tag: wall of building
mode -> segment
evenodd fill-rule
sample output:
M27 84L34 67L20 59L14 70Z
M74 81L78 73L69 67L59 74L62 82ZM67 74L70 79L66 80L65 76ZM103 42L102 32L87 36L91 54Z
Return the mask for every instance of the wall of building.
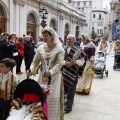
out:
M90 34L91 32L91 20L92 6L92 0L80 0L78 1L74 1L74 5L77 9L78 7L78 10L84 13L86 17L85 16L86 23L83 30L85 30L83 31Z
M70 5L60 0L54 0L57 4L57 6L53 6L53 5L49 3L53 1L53 0L48 2L45 1L45 0L42 2L38 0L39 1L33 0L34 1L28 0L23 1L21 0L1 0L0 3L0 7L1 5L4 11L5 15L6 22L5 20L6 28L6 32L11 33L16 32L17 36L21 36L24 34L28 34L26 33L27 29L27 18L30 13L32 13L34 16L36 23L36 39L40 34L41 36L41 31L42 27L40 26L38 26L42 20L39 15L39 9L44 7L47 9L48 13L48 17L46 21L48 25L49 26L52 19L56 22L55 25L56 25L55 28L59 36L61 36L63 39L65 35L65 25L68 24L70 33L74 35L75 35L76 21L79 21L83 23L85 22L84 18L85 16L82 12L78 11Z
M98 37L107 36L108 36L108 29L109 25L108 27L109 21L109 13L104 9L93 9L92 14L92 28L93 26L96 33L97 33Z

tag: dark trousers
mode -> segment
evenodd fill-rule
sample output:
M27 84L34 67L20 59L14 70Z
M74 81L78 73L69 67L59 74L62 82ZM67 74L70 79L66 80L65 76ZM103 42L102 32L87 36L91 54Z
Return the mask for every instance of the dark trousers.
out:
M2 116L2 108L3 110L2 106L4 102L4 99L0 98L0 119Z
M16 67L16 73L21 72L21 66L23 58L23 56L19 56L19 61Z
M34 57L33 55L29 56L25 56L25 69L26 71L29 70Z
M29 66L27 65L25 69L27 72L30 68L30 64Z
M0 98L0 120L6 120L9 114L11 106L11 100L8 100L4 101L4 100Z
M64 94L65 94L67 99L66 106L66 107L70 107L68 108L72 109L72 106L74 102L74 98L76 91L76 86L78 82L78 74L77 72L76 79L76 80L71 88L68 88L65 84L64 87Z

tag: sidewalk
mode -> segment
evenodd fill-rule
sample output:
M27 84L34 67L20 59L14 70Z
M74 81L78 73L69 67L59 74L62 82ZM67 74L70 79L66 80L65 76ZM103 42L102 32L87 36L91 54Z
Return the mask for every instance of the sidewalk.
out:
M65 120L120 120L120 75L120 71L115 71L113 70L114 56L112 51L112 54L107 56L107 60L106 67L108 71L109 69L109 74L107 78L104 74L104 76L102 80L99 76L95 75L93 82L92 88L90 94L88 95L80 95L76 94L75 97L74 106L73 104L73 109L69 114L65 114ZM23 75L19 75L18 78L22 80L26 78L25 72ZM25 71L24 62L22 66L22 70L23 72ZM14 72L15 74L15 70L14 68Z
M113 66L114 60L113 51L112 54L107 56L107 61L106 66L109 71L108 77L107 77L104 75L103 79L100 79L100 77L96 75L95 76L94 78L92 87L91 92L89 95L80 95L76 94L75 99L75 100L72 112L68 114L65 114L65 120L120 120L120 76L120 72L119 70L115 71L113 70Z

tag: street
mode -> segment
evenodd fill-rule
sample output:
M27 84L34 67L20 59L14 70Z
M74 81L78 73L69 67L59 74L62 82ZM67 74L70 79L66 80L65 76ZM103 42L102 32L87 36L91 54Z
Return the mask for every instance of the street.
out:
M120 80L119 75L120 71L118 70L114 71L113 68L114 59L113 55L114 53L112 52L111 54L107 56L106 67L107 70L109 70L109 73L107 78L105 74L102 80L100 77L101 76L95 75L94 78L91 91L89 95L80 95L76 94L75 97L75 99L73 107L72 112L68 113L70 114L65 114L65 120L120 120ZM22 75L20 75L18 76L20 80L24 79L26 78L25 73ZM22 65L22 71L24 72L25 70L24 65ZM14 71L15 73L15 68Z
M113 55L114 53L112 52L111 54L107 56L106 66L109 71L108 77L107 77L104 75L103 79L102 79L96 75L95 76L93 82L91 91L89 95L80 95L76 94L73 109L71 113L65 115L65 120L120 120L120 80L119 75L120 71L114 71L113 68L114 59Z

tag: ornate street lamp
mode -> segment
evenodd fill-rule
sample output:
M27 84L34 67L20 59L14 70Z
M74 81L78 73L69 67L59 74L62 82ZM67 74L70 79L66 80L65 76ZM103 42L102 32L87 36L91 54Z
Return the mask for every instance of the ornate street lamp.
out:
M42 20L40 24L43 28L46 26L47 26L45 19L46 20L48 16L47 8L46 10L44 6L43 8L39 10L40 16L42 19Z
M78 21L75 22L77 23L75 24L80 25L80 22Z

